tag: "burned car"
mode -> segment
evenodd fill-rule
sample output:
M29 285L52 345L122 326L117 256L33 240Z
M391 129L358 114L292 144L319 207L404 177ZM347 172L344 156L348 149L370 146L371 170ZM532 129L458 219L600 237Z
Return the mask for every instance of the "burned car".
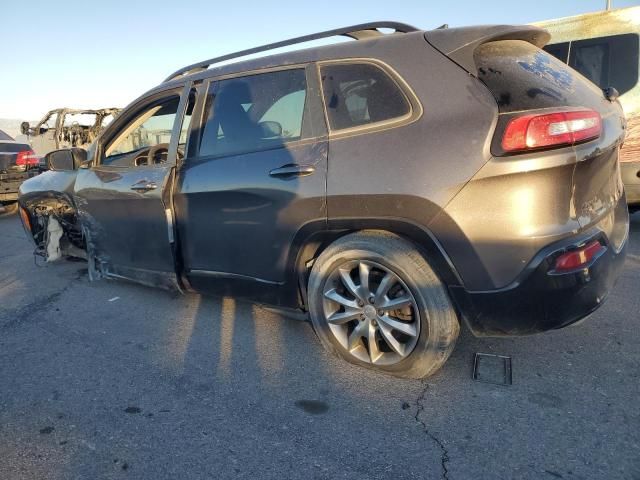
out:
M93 142L106 126L110 124L117 115L121 109L113 108L95 110L62 108L50 111L32 128L27 121L21 124L21 131L22 135L19 140L29 142L36 154L42 156L57 149L73 147L86 147Z
M425 31L392 21L332 30L208 60L181 69L128 106L87 150L74 148L52 152L46 157L51 170L21 185L20 212L26 232L40 254L50 261L65 255L86 255L90 279L116 278L185 291L246 297L258 302L307 312L320 341L327 350L353 363L403 377L423 377L433 373L450 357L463 321L475 335L526 335L563 327L581 320L603 304L623 266L630 224L617 156L626 132L621 105L567 65L542 50L550 34L533 26L487 26ZM225 64L226 60L337 35L351 37L352 41Z

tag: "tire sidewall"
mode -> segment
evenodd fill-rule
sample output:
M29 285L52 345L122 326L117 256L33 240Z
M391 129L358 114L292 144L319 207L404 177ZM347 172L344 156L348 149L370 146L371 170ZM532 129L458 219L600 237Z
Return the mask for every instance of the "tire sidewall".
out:
M407 250L412 248L399 238L391 240L402 242L402 249L398 248L392 258L374 243L368 242L343 248L339 245L329 247L313 266L309 286L309 300L310 314L315 331L326 346L337 355L355 364L368 368L394 373L410 374L415 370L425 371L425 356L436 350L440 339L438 324L440 307L431 296L425 294L425 290L436 288L442 290L437 293L441 296L446 294L441 283L425 261L415 261ZM376 365L364 362L352 356L335 338L325 319L323 305L323 294L325 285L331 272L340 265L351 260L368 260L379 264L394 272L408 287L416 302L420 319L420 332L418 340L412 352L405 358L393 365ZM417 282L424 283L422 287Z

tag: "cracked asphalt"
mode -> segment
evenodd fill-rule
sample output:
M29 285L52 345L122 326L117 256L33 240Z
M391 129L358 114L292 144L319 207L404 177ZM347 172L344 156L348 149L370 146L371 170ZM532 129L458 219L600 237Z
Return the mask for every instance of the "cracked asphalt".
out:
M401 380L354 367L323 352L309 325L231 298L205 298L194 295L180 296L118 281L88 282L85 263L67 262L43 267L35 266L31 248L16 217L0 218L0 479L210 479L214 478L479 479L640 479L640 214L633 217L629 255L624 273L605 305L585 322L570 328L532 337L509 339L476 339L464 329L451 359L440 372L424 381ZM471 377L474 352L508 355L513 359L513 386L503 386L474 382Z

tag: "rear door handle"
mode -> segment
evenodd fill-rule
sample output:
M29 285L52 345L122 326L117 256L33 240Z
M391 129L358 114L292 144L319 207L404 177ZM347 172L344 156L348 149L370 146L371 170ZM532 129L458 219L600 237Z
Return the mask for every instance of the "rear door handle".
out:
M148 191L157 189L157 184L154 182L149 181L145 180L141 180L130 187L130 189L139 192L143 193Z
M290 178L302 176L307 176L313 174L315 171L315 167L311 165L306 165L288 164L290 165L285 165L279 168L274 169L269 172L269 175L273 177Z

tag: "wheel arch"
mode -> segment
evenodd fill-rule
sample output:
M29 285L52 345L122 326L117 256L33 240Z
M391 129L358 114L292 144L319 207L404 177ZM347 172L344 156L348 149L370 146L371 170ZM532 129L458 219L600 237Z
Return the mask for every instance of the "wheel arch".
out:
M35 220L37 219L36 209L45 209L51 212L58 212L65 209L67 213L71 213L75 219L75 226L80 229L79 219L76 217L77 213L77 208L71 195L65 192L51 191L39 191L37 192L31 192L20 195L18 202L19 207L26 213L26 220L21 214L21 219L26 232L33 238L38 235L39 229L44 226ZM63 230L68 234L69 225L63 225Z
M291 283L296 285L298 305L306 311L307 305L307 285L311 269L315 260L327 247L340 238L351 233L366 231L379 231L396 234L408 241L424 256L440 279L447 287L464 285L461 278L446 252L433 233L428 229L413 223L405 219L385 218L352 218L332 221L322 229L318 224L313 228L303 228L297 235L290 253L288 271L292 273Z

